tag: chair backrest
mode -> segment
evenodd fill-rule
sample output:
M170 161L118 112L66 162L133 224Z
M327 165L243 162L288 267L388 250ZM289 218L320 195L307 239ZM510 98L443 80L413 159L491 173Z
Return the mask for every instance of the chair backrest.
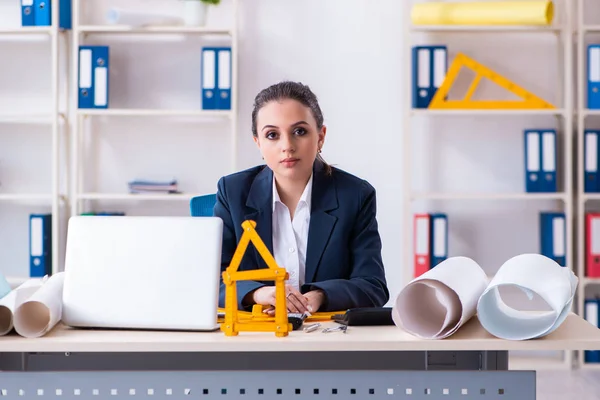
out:
M211 194L209 195L197 196L192 198L190 202L190 206L191 216L194 217L213 216L213 209L216 202L216 194Z

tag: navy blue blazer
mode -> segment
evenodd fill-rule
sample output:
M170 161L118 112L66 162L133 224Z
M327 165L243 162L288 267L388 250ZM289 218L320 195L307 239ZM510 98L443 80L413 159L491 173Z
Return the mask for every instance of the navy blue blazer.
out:
M324 291L326 299L319 311L338 311L359 307L381 307L388 301L389 296L381 254L381 242L376 219L376 191L369 183L333 166L331 175L326 175L322 161L316 161L313 170L313 184L306 260L305 283L299 290L302 294L318 288ZM217 199L213 214L223 220L222 264L221 271L225 270L230 263L242 234L242 221L255 220L257 232L269 250L273 255L272 236L272 170L263 164L222 178L218 182ZM250 270L267 267L254 246L249 245L238 270ZM242 300L251 291L265 285L273 285L275 282L237 281L238 309L245 309ZM225 307L225 288L221 279L219 306Z

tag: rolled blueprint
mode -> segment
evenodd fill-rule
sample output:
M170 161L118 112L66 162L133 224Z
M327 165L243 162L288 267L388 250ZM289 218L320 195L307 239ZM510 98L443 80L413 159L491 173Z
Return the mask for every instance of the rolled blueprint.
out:
M0 337L11 332L14 326L14 313L18 306L29 298L41 287L43 280L37 279L29 279L0 299Z
M129 10L117 8L112 8L107 11L106 18L107 23L112 24L126 25L136 27L140 27L152 25L183 25L183 18L157 13L146 12L139 10Z
M395 324L415 336L426 339L443 339L453 334L475 314L477 302L487 285L487 276L480 266L470 258L464 257L450 257L422 275L411 281L398 295L392 308L392 318Z
M569 314L579 280L569 268L562 267L552 259L538 254L523 254L507 260L500 268L479 300L477 307L478 317L483 327L490 333L498 338L514 340L522 340L538 338L549 334L559 327ZM516 310L505 304L500 297L499 290L501 286L512 286L523 290L531 301L534 293L540 296L552 310L536 312Z
M415 4L412 8L411 18L413 25L551 25L554 14L554 7L552 1L544 0L537 1L533 0L522 0L520 1L486 1L464 2L428 2Z
M60 321L62 314L62 296L64 280L64 271L53 275L26 301L19 305L15 312L14 323L15 330L22 336L30 338L34 338L42 336L48 332Z

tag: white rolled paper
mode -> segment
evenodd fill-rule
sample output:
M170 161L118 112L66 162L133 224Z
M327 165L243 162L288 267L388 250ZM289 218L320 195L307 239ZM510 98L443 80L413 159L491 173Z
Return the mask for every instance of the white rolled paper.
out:
M569 314L577 288L578 279L569 268L563 267L550 258L537 254L523 254L507 260L500 268L480 298L477 307L478 317L483 327L490 333L499 338L514 340L524 340L542 337L554 331L559 327ZM502 301L499 291L501 286L511 286L523 290L531 301L534 293L540 296L552 310L539 312L521 311L510 307Z
M487 276L480 266L473 260L467 257L450 257L425 273L411 281L398 295L392 308L392 318L395 324L417 337L428 339L440 339L448 337L454 333L475 314L478 300L487 285Z
M5 296L0 299L0 336L6 335L11 332L14 326L14 313L17 307L25 301L39 289L42 284L42 280L38 279L29 279L11 291Z
M48 332L60 321L62 314L62 299L64 279L64 271L53 275L36 291L26 301L22 303L16 308L14 318L14 327L18 334L25 337L32 338L43 336Z
M181 17L173 16L152 12L146 12L139 10L131 10L116 8L112 8L107 11L106 18L107 23L112 24L126 25L136 27L141 27L155 25L183 25L183 20Z

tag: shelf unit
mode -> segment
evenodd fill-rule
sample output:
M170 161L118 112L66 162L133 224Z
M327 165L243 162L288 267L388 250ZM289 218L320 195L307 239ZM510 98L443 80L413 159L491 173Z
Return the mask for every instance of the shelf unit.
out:
M584 134L588 126L588 117L600 116L600 110L587 109L587 74L588 70L587 43L586 39L589 34L599 35L595 43L600 43L600 25L587 25L585 21L585 0L576 0L576 13L575 34L577 69L576 79L577 93L575 113L577 117L576 121L577 155L577 179L576 184L577 188L576 195L577 199L576 208L576 225L577 251L578 257L576 261L577 269L577 274L580 278L579 283L577 301L577 307L580 315L584 318L586 291L591 285L600 288L600 278L586 278L586 225L585 216L589 203L600 201L600 193L585 193L584 188L584 140ZM588 369L600 369L600 363L585 363L584 351L577 351L577 367Z
M494 109L488 110L446 110L412 109L412 62L406 62L404 109L403 142L403 237L404 261L403 282L407 283L414 278L413 271L414 246L413 233L413 225L414 207L417 202L425 200L454 201L469 201L468 205L478 201L507 201L522 202L553 200L562 205L566 219L566 238L567 266L573 268L573 243L572 148L574 109L571 79L573 75L572 11L568 1L561 1L556 8L559 22L550 27L524 26L413 26L410 19L410 6L416 2L412 0L404 13L405 38L404 45L404 60L412 60L411 48L416 44L413 39L415 34L443 34L447 36L455 34L487 34L504 41L517 40L524 35L552 35L561 51L557 62L563 89L559 91L559 100L561 104L556 104L557 109L519 110ZM563 147L561 163L557 163L557 171L561 176L562 190L557 193L528 193L524 191L516 193L457 192L415 192L413 179L414 157L412 153L413 138L416 134L413 125L413 118L444 117L462 117L476 118L495 116L525 118L532 117L547 116L555 118L559 127L557 139L562 138L564 142L557 142L557 147ZM573 352L565 351L561 360L533 357L521 357L511 358L511 368L530 369L571 369L573 362ZM445 41L438 36L433 44L438 44ZM448 67L452 61L452 57L448 54ZM451 248L449 256L453 256Z
M18 27L0 28L0 42L20 41L25 46L34 39L33 43L37 43L38 39L48 43L51 57L49 76L51 84L51 100L47 110L36 110L32 112L14 112L0 111L0 125L8 124L22 126L33 125L48 126L51 136L51 147L49 151L51 155L48 178L50 183L50 191L46 193L29 193L7 192L0 191L0 205L11 202L49 206L52 217L52 239L51 243L52 251L52 274L61 270L60 259L62 245L60 237L60 226L63 215L61 211L61 205L66 207L68 199L67 193L61 193L61 157L65 157L61 151L61 131L65 142L64 154L68 153L68 123L65 112L61 111L61 100L68 102L68 90L61 90L62 81L60 75L60 65L63 55L69 53L68 31L59 28L59 6L52 8L52 26L34 27ZM11 275L5 277L13 287L29 279L29 260L22 268L23 275ZM60 51L63 46L66 50Z
M153 194L107 193L88 192L84 190L83 179L86 166L82 138L85 122L93 118L120 118L124 117L147 118L190 118L203 121L222 120L230 122L231 147L230 152L231 156L230 171L224 171L224 174L233 172L237 169L236 157L238 150L237 128L238 68L238 26L239 0L232 0L232 26L226 29L205 27L173 26L158 26L136 27L117 25L91 25L79 24L83 1L73 0L73 48L72 57L74 70L78 72L78 50L88 35L102 35L106 37L142 37L146 40L152 40L157 37L178 37L185 38L193 35L197 36L226 37L231 46L231 83L231 110L177 109L115 108L99 109L80 109L76 106L73 140L73 159L71 160L74 179L72 192L71 215L78 215L85 210L84 201L99 200L124 203L146 201L150 202L189 201L192 197L207 193ZM76 100L78 93L78 76L74 73L72 85L73 94ZM198 105L201 97L200 86L198 88Z

